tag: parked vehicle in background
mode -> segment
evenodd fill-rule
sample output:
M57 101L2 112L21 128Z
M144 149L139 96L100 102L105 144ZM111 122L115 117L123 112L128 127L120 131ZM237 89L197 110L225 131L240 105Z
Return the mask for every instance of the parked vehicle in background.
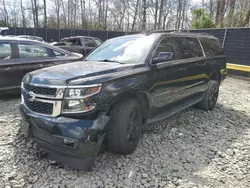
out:
M36 40L41 42L45 42L44 41L41 37L28 35L19 35L15 37L19 38L23 38L32 40Z
M7 27L0 27L0 36L6 36L8 32L9 28Z
M124 154L129 154L135 150L146 124L160 121L186 108L194 105L205 110L211 110L215 107L219 92L219 87L226 74L226 59L218 39L209 35L174 32L170 33L152 32L147 34L129 35L108 40L91 53L85 59L85 63L77 62L70 65L61 65L32 72L24 77L22 83L22 99L20 108L23 119L22 129L25 134L33 137L38 144L51 154L52 158L74 168L85 170L91 167L102 146L104 140L106 140L106 146L113 152Z
M1 93L4 91L13 91L20 90L21 82L24 75L31 71L38 69L55 65L77 61L82 60L83 56L80 54L75 54L56 47L54 47L48 44L36 41L19 38L0 37L0 89Z
M51 45L57 46L63 49L73 52L80 53L84 56L85 56L90 52L100 45L103 41L101 39L93 37L81 36L72 36L74 37L69 37L63 38L58 42Z

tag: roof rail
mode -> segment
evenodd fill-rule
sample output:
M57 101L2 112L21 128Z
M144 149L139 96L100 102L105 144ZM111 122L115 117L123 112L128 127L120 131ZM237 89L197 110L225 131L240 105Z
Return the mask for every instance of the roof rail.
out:
M149 31L149 32L145 34L148 35L149 35L153 33L183 33L181 32L186 33L193 34L196 35L194 34L205 35L209 35L209 34L204 32L198 33L194 32L190 32L190 30L154 30L153 31Z
M153 33L166 33L175 31L177 30L152 30L154 31L150 31L145 34L148 35L149 35Z

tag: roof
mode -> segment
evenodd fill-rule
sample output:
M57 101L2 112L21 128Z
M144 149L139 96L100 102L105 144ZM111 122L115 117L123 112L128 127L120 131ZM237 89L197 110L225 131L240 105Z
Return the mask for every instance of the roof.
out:
M17 37L15 36L16 37L10 36L0 36L0 40L11 41L23 41L32 42L36 41L34 42L39 42L40 44L40 42L36 40L32 40L30 39Z
M89 36L70 36L68 37L64 37L60 40L64 39L75 38L85 38L83 37L90 38L96 38L98 37ZM98 39L99 39L100 38L98 38Z
M206 33L199 33L189 32L171 31L165 30L163 31L153 31L146 33L142 33L126 35L113 38L107 39L109 40L127 38L148 37L146 36L156 38L162 36L162 35L167 36L184 37L196 37L203 38L201 37L210 38L216 39L217 38L213 36Z

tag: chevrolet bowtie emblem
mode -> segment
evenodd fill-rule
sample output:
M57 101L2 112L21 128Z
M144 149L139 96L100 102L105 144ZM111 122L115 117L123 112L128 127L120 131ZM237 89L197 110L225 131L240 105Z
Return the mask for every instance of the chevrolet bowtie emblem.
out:
M36 98L34 93L31 91L29 91L27 95L28 101L33 102L35 99Z

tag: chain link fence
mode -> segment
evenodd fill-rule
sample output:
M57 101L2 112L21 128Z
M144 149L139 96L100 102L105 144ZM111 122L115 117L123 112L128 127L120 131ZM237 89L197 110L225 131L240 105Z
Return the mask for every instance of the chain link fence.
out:
M116 37L124 35L136 33L137 32L129 32L109 31L105 31L87 30L67 29L59 29L39 28L9 28L8 35L33 35L37 36L42 37L44 41L49 42L54 41L58 41L62 38L64 37L75 36L90 36L99 38L103 40L107 40L107 39Z

